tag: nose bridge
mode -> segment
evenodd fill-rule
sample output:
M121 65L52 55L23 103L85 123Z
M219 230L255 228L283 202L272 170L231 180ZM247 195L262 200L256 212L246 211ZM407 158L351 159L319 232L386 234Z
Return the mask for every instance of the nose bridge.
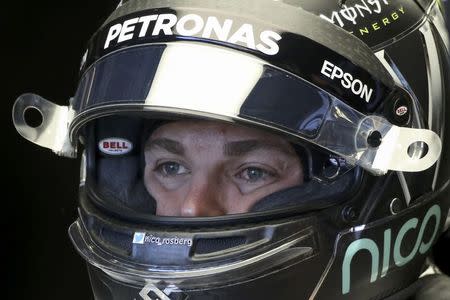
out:
M225 214L221 201L221 192L220 183L215 176L205 173L203 174L198 174L194 175L190 183L190 186L184 200L181 210L182 216L216 216Z

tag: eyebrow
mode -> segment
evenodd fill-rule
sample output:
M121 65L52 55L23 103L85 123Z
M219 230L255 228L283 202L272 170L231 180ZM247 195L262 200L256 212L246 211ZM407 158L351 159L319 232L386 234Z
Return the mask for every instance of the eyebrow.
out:
M184 147L183 146L180 142L165 138L159 138L151 141L145 145L145 151L147 151L151 150L156 147L162 148L163 149L171 153L178 155L183 155L185 151Z
M262 150L266 149L278 151L291 156L295 154L291 151L290 151L278 143L271 142L260 140L245 140L241 141L238 141L226 143L224 149L224 154L228 156L241 156L257 150Z
M241 156L249 153L254 151L267 149L271 150L275 150L290 156L295 155L295 153L277 143L260 140L244 140L242 141L238 141L226 143L223 151L224 155L229 156ZM182 155L186 152L183 144L177 141L166 138L159 138L151 141L145 146L145 151L149 151L157 147L161 148L171 153L178 155Z

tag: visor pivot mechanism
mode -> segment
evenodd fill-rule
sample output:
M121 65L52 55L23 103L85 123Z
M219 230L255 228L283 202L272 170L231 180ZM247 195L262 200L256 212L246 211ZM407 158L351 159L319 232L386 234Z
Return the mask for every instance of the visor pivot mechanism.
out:
M382 141L382 136L380 132L375 130L370 133L369 134L367 138L367 142L370 147L375 148L379 147L381 145Z
M361 121L356 141L361 154L357 163L375 175L383 175L389 170L407 172L416 172L423 171L431 167L438 159L440 155L442 147L442 143L439 136L433 131L426 129L400 127L392 124L382 117L376 116L369 116ZM422 151L421 155L411 155L411 151L419 147L415 145L423 145L428 151Z
M71 144L69 137L69 125L73 118L74 112L71 106L59 106L35 94L28 93L19 96L14 104L12 117L16 129L21 136L30 141L40 146L50 149L58 155L72 158L76 157L76 147Z

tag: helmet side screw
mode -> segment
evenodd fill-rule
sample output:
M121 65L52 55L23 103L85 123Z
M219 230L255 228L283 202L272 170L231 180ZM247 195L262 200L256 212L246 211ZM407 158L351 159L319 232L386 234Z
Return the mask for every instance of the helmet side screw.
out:
M399 213L401 209L401 202L399 198L395 198L391 200L389 208L392 215L395 215Z
M355 221L357 217L357 214L355 210L352 206L346 206L342 211L342 217L345 222L349 223Z
M368 135L367 140L368 145L374 148L376 148L381 145L382 140L382 136L380 132L378 131L373 131Z

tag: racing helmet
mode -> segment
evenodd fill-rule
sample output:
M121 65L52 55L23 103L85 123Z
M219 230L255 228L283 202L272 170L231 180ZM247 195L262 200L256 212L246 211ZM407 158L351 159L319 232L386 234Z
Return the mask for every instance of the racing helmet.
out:
M22 94L13 106L13 120L19 133L28 140L66 157L82 156L79 196L79 218L69 227L69 235L76 249L87 262L95 299L380 299L408 291L422 272L426 257L443 228L449 207L450 153L448 111L450 103L449 66L449 41L439 0L381 0L317 1L295 0L271 1L131 0L123 1L92 37L82 59L78 88L67 106L58 106L35 94ZM215 122L262 131L281 137L291 145L300 159L304 177L301 183L264 196L245 212L210 216L157 215L158 202L146 186L145 167L146 143L154 132L166 125L184 120L195 122ZM34 127L26 118L30 110L42 114L42 123Z

